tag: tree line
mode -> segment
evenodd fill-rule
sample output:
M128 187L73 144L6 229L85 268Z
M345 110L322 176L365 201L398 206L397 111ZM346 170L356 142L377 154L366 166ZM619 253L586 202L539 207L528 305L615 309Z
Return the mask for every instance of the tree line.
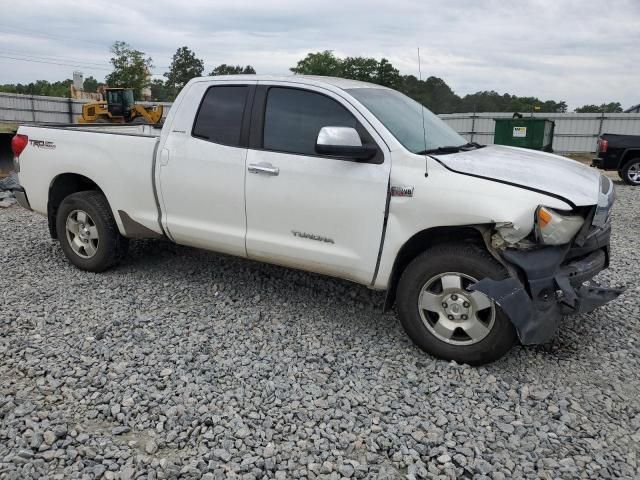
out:
M567 111L566 101L542 100L536 97L521 97L507 93L501 94L492 90L459 96L440 77L430 76L422 80L412 75L403 75L385 58L354 57L338 58L331 50L308 54L289 70L294 73L299 74L333 76L369 82L386 86L400 91L426 106L435 113L495 112L536 112L563 113ZM204 61L186 46L178 48L174 54L168 71L163 74L163 79L151 79L150 73L153 68L153 60L143 52L135 49L125 42L116 41L111 48L113 71L107 75L104 84L91 76L84 80L84 91L95 92L105 84L114 87L132 87L139 99L144 88L150 88L153 101L173 101L183 86L191 79L205 74ZM1 92L69 97L71 79L51 83L42 79L28 84L12 84L0 85ZM207 75L256 74L255 69L250 65L220 64ZM623 112L619 101L600 105L585 105L574 110L579 113L603 112L608 113Z

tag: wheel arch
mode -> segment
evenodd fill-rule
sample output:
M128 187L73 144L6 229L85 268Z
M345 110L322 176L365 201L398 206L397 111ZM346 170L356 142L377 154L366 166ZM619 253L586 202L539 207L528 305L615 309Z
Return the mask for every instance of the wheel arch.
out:
M432 227L418 232L406 241L399 250L394 262L389 280L383 311L387 311L395 304L397 285L402 273L405 269L415 258L426 250L438 244L453 242L467 242L472 243L486 249L494 256L494 255L487 246L488 238L486 234L491 231L492 225L465 225L459 226Z
M49 231L52 238L57 239L56 224L56 217L58 209L63 200L71 194L83 191L93 190L98 191L104 195L103 191L95 181L83 175L75 173L63 173L56 176L51 182L49 188L47 204L47 215Z
M637 175L634 175L634 178L629 176L631 167L638 164L640 161L640 148L631 148L624 151L620 164L621 166L618 172L619 175L625 184L634 186L638 186L639 184L637 181Z
M640 158L640 148L628 148L622 153L620 163L620 169L624 168L628 162L636 158Z

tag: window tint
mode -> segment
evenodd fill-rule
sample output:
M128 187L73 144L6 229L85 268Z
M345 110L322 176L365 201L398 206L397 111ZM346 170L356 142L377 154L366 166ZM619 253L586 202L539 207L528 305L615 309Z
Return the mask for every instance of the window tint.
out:
M204 97L196 118L193 129L193 136L201 138L217 143L234 146L240 146L240 137L243 115L248 92L248 86L216 86L208 89Z
M314 92L285 88L271 88L268 93L265 116L265 121L263 143L265 149L308 155L316 155L315 146L318 134L321 128L327 126L343 126L357 128L357 121L342 105L330 98Z

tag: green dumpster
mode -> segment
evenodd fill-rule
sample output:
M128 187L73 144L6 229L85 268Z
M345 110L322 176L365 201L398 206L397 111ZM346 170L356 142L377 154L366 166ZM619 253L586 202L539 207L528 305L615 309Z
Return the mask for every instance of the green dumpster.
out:
M494 144L505 145L552 152L552 147L555 123L554 121L544 118L537 118L531 117L527 118L495 118Z

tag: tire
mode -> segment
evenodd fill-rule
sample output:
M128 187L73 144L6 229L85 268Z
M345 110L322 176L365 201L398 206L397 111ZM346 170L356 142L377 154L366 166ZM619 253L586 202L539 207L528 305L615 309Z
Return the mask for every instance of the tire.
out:
M624 166L623 166L619 173L621 178L623 182L629 185L636 186L640 186L640 157L629 160Z
M120 234L105 196L97 191L84 191L69 195L61 203L57 211L56 222L57 235L64 253L71 263L80 269L92 272L102 272L116 265L126 254L128 247L128 240Z
M498 280L508 277L506 270L483 248L470 244L437 245L414 259L402 273L397 289L397 308L400 320L407 334L418 347L436 357L472 365L479 365L495 361L508 352L517 339L515 328L500 307L480 292L470 292L465 289L472 283L486 277Z
M149 123L144 117L140 116L135 118L129 123L132 125L149 125Z

